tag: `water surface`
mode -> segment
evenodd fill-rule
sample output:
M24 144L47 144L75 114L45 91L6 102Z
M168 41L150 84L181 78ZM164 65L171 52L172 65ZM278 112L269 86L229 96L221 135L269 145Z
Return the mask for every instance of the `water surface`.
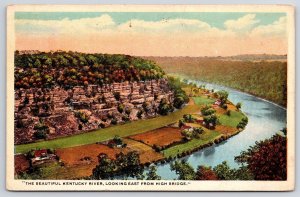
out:
M229 94L229 100L235 104L241 101L242 105L241 109L248 117L249 121L244 131L233 137L219 144L203 149L183 158L181 158L186 160L196 169L198 165L215 166L226 160L231 167L237 167L240 165L234 161L234 157L239 155L242 151L246 150L251 146L255 144L255 141L263 140L269 138L286 126L286 109L273 103L251 95L226 87L213 84L210 84L199 81L195 81L189 80L199 85L205 84L207 89L214 89L215 91L222 90L226 90ZM170 164L167 163L163 165L159 165L157 173L162 177L162 179L168 180L176 178L178 176L174 172L170 170Z

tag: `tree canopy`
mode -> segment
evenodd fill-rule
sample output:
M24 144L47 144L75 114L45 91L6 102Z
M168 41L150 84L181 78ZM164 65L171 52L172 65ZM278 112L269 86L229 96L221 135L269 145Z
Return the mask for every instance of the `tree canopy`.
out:
M156 64L152 61L143 59L142 58L116 54L88 54L76 52L66 52L62 51L50 52L41 52L32 54L26 53L21 53L17 51L15 53L15 84L16 88L42 87L47 88L57 85L67 88L71 88L77 85L82 85L95 84L99 85L116 82L131 81L142 81L162 78L165 74L163 70Z

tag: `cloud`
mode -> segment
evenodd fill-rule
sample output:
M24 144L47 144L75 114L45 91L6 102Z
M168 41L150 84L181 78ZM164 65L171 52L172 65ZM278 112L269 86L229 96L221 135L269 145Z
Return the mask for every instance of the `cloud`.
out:
M62 50L73 50L85 52L120 53L135 55L177 56L228 55L247 53L267 53L282 54L286 53L287 46L285 33L286 29L286 18L282 17L273 23L268 25L258 25L259 21L255 19L255 14L248 14L235 20L228 20L224 23L225 29L220 29L212 26L204 21L193 19L184 19L180 18L156 21L148 21L133 19L120 24L116 23L108 13L95 18L85 18L72 20L68 18L61 20L29 20L19 19L15 21L16 31L16 49L21 50L32 49L45 51L61 49Z
M132 31L145 31L156 32L161 31L168 32L172 31L172 32L176 31L195 32L195 31L199 32L208 31L212 29L212 27L207 23L199 20L193 19L164 19L166 20L154 21L134 20L127 21L126 23L121 24L118 28L119 30Z
M248 14L244 16L240 18L239 18L236 20L228 20L224 22L224 26L227 28L225 29L236 32L249 31L252 27L260 22L260 21L255 19L256 15L254 14Z
M28 20L20 19L15 21L16 31L22 33L46 33L50 34L71 33L77 33L75 34L97 32L110 28L115 27L115 23L113 19L108 14L104 14L99 17L91 18L86 18L76 19L72 20L68 18L61 20Z
M254 36L280 36L284 37L286 36L287 24L287 19L284 15L284 17L281 17L276 21L271 24L267 25L262 25L258 26L251 31L251 35Z

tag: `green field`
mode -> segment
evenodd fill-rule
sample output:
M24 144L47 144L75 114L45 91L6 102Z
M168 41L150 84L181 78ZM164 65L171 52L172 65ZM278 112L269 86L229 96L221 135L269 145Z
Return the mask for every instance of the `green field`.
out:
M162 127L173 123L180 119L184 114L191 113L195 113L200 108L196 105L188 105L181 109L176 111L166 116L160 116L152 119L140 120L121 125L112 126L104 129L101 129L77 135L50 140L33 143L28 144L24 144L15 146L16 148L16 153L25 153L33 149L37 149L52 148L54 149L59 148L63 148L82 145L86 144L90 144L107 140L112 138L116 135L121 136L119 137L124 137L148 131Z
M241 112L235 111L231 111L231 115L229 116L225 114L220 116L219 119L221 125L229 126L234 127L236 127L243 117L245 117L245 115Z
M186 151L188 151L198 147L205 144L209 143L209 142L214 140L217 137L221 135L218 131L209 130L205 130L204 134L202 134L200 139L197 139L195 138L188 142L183 144L176 145L164 150L163 153L165 157L174 157Z
M202 96L200 97L193 97L193 99L196 105L197 104L199 106L212 104L216 101L214 100L216 99L208 98Z

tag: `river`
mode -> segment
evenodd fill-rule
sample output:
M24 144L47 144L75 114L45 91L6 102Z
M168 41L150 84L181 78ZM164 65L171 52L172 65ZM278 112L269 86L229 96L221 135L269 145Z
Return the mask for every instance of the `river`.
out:
M205 83L200 81L194 81L190 80L190 82L196 83L198 85L206 85L206 89L214 89L215 91L222 90L226 90L229 94L229 100L236 104L237 102L241 102L242 106L241 110L248 116L249 121L244 131L222 143L203 149L183 158L185 160L189 163L196 169L198 165L212 166L213 167L226 160L231 167L235 168L240 165L234 161L234 157L239 155L242 151L246 150L251 146L255 144L255 141L263 140L269 138L286 126L286 109L268 101L230 88L218 85ZM177 176L174 171L170 171L170 164L168 163L162 165L158 165L157 173L165 180L171 180L176 178Z

